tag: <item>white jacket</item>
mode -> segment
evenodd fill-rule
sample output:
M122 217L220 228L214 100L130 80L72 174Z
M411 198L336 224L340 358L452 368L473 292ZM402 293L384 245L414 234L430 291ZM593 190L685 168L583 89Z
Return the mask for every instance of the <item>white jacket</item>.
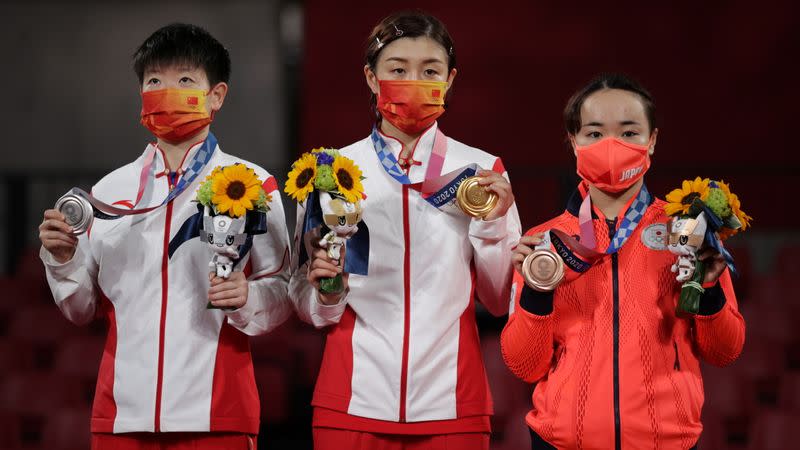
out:
M69 320L82 325L101 315L109 321L108 336L99 372L91 424L92 432L227 431L258 433L259 406L247 336L266 333L286 320L292 311L287 297L289 248L284 214L274 178L261 168L225 153L217 147L208 165L180 195L166 205L148 213L111 220L95 219L90 232L81 236L73 259L61 265L43 247L40 253L55 302ZM249 277L249 293L246 305L234 311L206 309L211 255L208 245L197 238L186 240L180 229L198 211L194 200L198 187L214 167L241 162L254 169L272 196L266 234L256 236L248 257L240 263ZM137 208L158 204L167 196L169 184L162 151L151 144L137 160L108 174L92 188L93 196L106 203L131 208L136 198L144 156L156 149L154 190L150 204L139 204ZM183 161L183 169L200 145L191 147Z
M306 280L308 262L298 267L298 250L294 252L290 296L300 317L318 327L330 326L312 405L358 417L405 423L490 415L492 411L490 395L480 354L473 303L476 297L495 315L508 313L512 270L511 249L518 242L521 230L517 209L513 204L505 216L492 221L472 219L462 213L445 213L431 206L414 187L404 186L393 179L381 166L370 137L339 150L363 170L366 199L363 203L363 222L370 228L369 276L349 275L349 293L337 305L321 305L314 287ZM443 174L471 163L506 174L498 158L449 138ZM436 130L435 124L422 135L412 155L421 165L412 166L408 174L412 183L423 182ZM398 140L383 136L397 158L402 146ZM305 209L300 205L297 215L296 250Z

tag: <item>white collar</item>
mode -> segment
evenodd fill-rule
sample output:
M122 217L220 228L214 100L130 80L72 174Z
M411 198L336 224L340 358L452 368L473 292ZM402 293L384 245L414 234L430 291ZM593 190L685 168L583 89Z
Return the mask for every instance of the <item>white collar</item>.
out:
M166 164L164 151L158 147L157 142L151 142L145 150L145 154L149 151L155 151L154 168L156 175L162 174L166 174ZM190 147L185 153L180 164L179 170L172 168L173 171L178 171L182 174L195 154L206 140L201 140Z
M412 164L407 172L408 176L412 183L418 183L424 180L426 168L432 152L434 142L437 132L438 122L436 122L423 132L410 154L410 160L417 162L419 164ZM403 148L403 144L397 139L391 136L384 134L378 127L378 131L383 138L392 153L399 162L399 156Z

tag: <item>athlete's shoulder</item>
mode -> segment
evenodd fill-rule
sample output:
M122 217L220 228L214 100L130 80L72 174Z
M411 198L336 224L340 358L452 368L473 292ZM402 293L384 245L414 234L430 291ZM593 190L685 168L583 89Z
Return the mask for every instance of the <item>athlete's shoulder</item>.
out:
M652 222L665 222L668 218L665 211L665 206L667 202L661 199L654 197L653 202L649 206L646 211L644 221L649 223Z
M549 230L555 228L560 229L567 232L571 232L573 228L577 226L577 218L565 210L563 213L541 224L535 226L526 231L525 235L529 235Z
M364 138L353 143L340 148L339 151L343 156L351 157L361 153L368 150L372 149L372 141L370 135Z
M493 169L499 158L496 156L478 148L470 146L448 136L448 154L458 158L470 162L478 163L482 168L489 169Z
M242 164L254 170L256 173L263 181L272 176L268 171L259 165L235 155L229 154L219 151L219 153L213 161L215 165L226 166L236 164Z

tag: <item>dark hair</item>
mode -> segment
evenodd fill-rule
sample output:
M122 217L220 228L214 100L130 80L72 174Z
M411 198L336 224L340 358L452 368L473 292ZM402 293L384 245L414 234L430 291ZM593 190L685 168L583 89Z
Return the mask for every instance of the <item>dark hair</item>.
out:
M437 18L421 10L411 10L394 13L386 17L374 27L366 43L365 59L366 63L374 72L381 50L396 39L405 38L427 37L439 43L444 49L448 56L448 74L456 65L456 50L452 39L444 24ZM376 106L376 97L373 93L371 100L373 110Z
M365 56L366 64L374 70L380 53L383 48L395 40L405 37L413 38L425 36L437 42L445 49L448 56L448 71L456 67L456 53L452 39L444 24L438 18L419 10L414 11L401 11L388 16L375 26L367 42Z
M211 86L221 82L229 82L231 67L230 57L227 49L206 30L196 25L177 23L173 23L157 30L145 40L133 55L134 69L141 85L146 70L157 67L179 64L186 64L192 67L203 69Z
M596 77L580 90L573 95L568 101L564 111L564 118L566 130L569 135L576 135L581 127L581 109L585 100L592 94L598 91L606 89L617 89L631 92L638 95L644 107L645 112L651 132L656 129L655 105L652 96L646 89L633 79L621 74L602 74Z

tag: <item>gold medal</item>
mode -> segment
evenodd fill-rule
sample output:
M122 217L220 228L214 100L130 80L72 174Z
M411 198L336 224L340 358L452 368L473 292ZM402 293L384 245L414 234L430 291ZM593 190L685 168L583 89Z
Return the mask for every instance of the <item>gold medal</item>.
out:
M463 181L459 186L456 195L458 205L463 212L473 217L482 218L489 214L496 205L499 197L493 192L489 192L482 186L478 184L480 177L474 176Z
M548 292L555 289L564 277L564 265L560 257L553 251L549 249L536 249L523 260L522 267L522 273L527 285L533 289L542 292Z

